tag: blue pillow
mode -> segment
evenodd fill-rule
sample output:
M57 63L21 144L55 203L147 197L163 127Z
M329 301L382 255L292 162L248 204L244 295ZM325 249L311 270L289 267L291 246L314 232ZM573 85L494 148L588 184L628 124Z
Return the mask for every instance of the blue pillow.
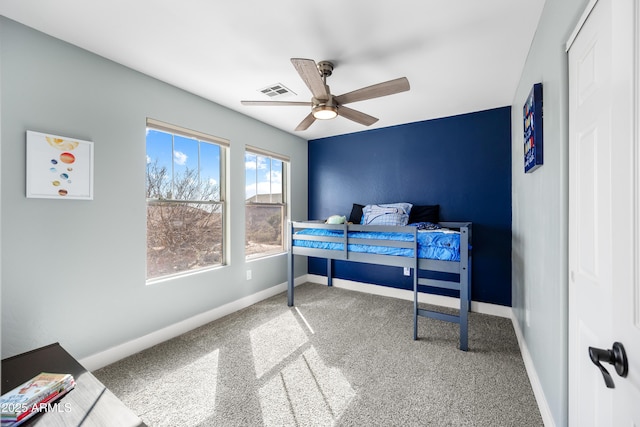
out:
M401 203L368 205L363 208L362 224L369 225L379 225L402 226L407 225L412 205L411 203Z

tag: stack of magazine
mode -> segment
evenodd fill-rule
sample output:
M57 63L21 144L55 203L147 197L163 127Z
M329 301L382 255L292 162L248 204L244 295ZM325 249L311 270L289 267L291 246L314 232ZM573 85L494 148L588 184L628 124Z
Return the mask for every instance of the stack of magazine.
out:
M0 397L1 427L17 426L41 411L49 411L55 401L75 387L75 382L73 376L69 374L65 374L49 373L43 372L28 381L5 394Z

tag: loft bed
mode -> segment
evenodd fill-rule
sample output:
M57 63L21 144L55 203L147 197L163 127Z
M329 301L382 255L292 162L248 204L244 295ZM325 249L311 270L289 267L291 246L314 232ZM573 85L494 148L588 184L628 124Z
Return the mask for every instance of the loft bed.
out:
M414 340L418 340L418 316L427 317L460 324L460 350L468 351L468 315L471 299L471 252L472 222L440 222L441 230L420 230L413 225L402 226L345 224L330 224L314 221L307 222L290 222L288 265L288 306L294 306L294 270L293 255L327 258L327 272L328 286L332 286L332 260L342 260L390 266L409 268L413 279L414 311ZM418 285L422 285L459 291L460 295L459 315L454 315L420 308L418 304ZM420 272L433 272L450 273L443 278L437 279L421 277Z

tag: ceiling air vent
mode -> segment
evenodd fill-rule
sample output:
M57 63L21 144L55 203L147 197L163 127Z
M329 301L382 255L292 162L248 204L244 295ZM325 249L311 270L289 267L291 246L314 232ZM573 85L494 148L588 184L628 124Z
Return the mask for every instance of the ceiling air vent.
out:
M295 93L280 83L277 83L258 90L260 92L267 96L271 99L278 99L297 95Z

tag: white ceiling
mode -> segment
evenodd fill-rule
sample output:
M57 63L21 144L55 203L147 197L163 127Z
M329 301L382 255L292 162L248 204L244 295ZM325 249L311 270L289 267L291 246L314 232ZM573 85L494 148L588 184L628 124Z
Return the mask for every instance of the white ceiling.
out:
M254 0L217 1L210 0L1 0L0 14L78 46L308 140L511 105L517 85L545 0L327 0L323 1L281 0L274 1ZM240 100L269 100L258 89L280 82L298 95L285 100L310 101L311 95L289 60L293 57L332 61L336 65L333 74L327 81L334 95L404 76L408 78L412 90L387 97L353 103L349 107L379 118L373 126L366 127L341 117L327 121L317 121L306 131L294 133L294 129L309 112L308 107L290 106L284 107L242 106Z

